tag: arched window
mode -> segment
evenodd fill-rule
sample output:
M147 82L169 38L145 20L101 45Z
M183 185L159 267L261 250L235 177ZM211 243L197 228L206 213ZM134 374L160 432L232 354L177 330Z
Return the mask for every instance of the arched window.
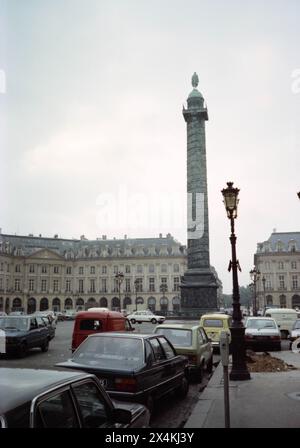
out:
M292 308L300 308L300 296L298 295L293 295L292 298Z
M22 303L20 298L16 298L13 300L12 309L14 311L21 311L22 307Z
M280 295L279 300L280 298L280 307L282 308L286 308L286 296L284 295Z
M67 298L65 301L65 309L73 309L73 302L71 298Z
M89 298L86 304L86 309L94 307L97 305L96 302L97 301L93 298Z
M31 298L28 299L27 312L27 314L31 314L35 312L36 310L36 299L31 297Z
M144 304L144 299L141 297L137 297L136 302L138 304Z
M78 298L76 301L76 310L79 311L84 310L84 300L82 298Z
M173 305L173 309L175 312L179 312L180 311L181 301L179 296L175 296L172 301Z
M112 310L114 310L119 311L120 309L120 302L119 298L115 297L112 300Z
M108 306L108 302L106 298L104 297L103 296L100 300L100 307L102 307L107 308Z
M166 297L162 297L160 300L160 305L162 313L163 312L167 312L168 310L168 299Z
M266 297L266 301L267 305L273 305L273 299L271 295L267 295Z
M124 303L124 309L126 309L127 305L131 305L132 303L132 301L130 297L125 297L124 300L123 305Z
M55 298L54 300L53 298L52 307L53 311L60 311L61 309L61 303L59 298Z
M153 312L155 312L156 308L156 299L153 297L149 297L148 300L148 308Z
M49 306L49 302L47 298L42 298L40 302L40 311L43 311L48 310Z

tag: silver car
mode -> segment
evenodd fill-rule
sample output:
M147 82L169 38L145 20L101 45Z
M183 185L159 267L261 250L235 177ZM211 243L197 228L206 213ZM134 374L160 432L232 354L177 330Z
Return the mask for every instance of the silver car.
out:
M280 331L276 322L273 318L263 317L256 317L248 317L245 324L245 342L247 348L264 350L266 349L281 350L281 340Z

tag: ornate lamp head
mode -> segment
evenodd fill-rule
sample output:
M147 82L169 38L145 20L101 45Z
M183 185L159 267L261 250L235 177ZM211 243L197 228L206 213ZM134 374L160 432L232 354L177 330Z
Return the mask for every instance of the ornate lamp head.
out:
M231 219L231 218L235 219L237 216L237 206L239 201L238 196L240 190L237 188L233 188L233 182L227 182L227 188L223 189L222 192L224 199L223 203L224 202L227 213L228 218Z

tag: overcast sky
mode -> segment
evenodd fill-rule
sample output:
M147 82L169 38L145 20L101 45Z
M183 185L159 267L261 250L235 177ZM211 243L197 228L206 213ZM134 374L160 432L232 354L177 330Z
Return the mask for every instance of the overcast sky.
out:
M191 76L195 70L199 76L199 89L207 102L209 119L206 125L211 264L215 266L227 294L232 290L231 275L226 271L231 254L229 238L230 229L220 190L231 180L240 190L239 216L236 221L237 253L242 269L239 279L241 285L247 285L257 243L268 239L272 231L299 231L300 203L296 194L300 188L300 2L296 0L268 1L138 0L0 0L0 98L1 192L0 225L3 233L58 235L63 238L79 237L83 234L90 239L101 237L151 237L170 232L181 243L186 244L186 126L182 114L182 107L192 89Z

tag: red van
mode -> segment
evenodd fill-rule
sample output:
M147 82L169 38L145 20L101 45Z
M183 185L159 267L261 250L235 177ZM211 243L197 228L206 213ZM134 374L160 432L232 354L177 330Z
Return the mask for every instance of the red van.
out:
M100 311L93 311L84 311L77 313L75 320L72 339L72 352L74 352L77 348L89 335L101 332L118 331L133 331L134 329L129 322L122 313L113 311L106 310Z

